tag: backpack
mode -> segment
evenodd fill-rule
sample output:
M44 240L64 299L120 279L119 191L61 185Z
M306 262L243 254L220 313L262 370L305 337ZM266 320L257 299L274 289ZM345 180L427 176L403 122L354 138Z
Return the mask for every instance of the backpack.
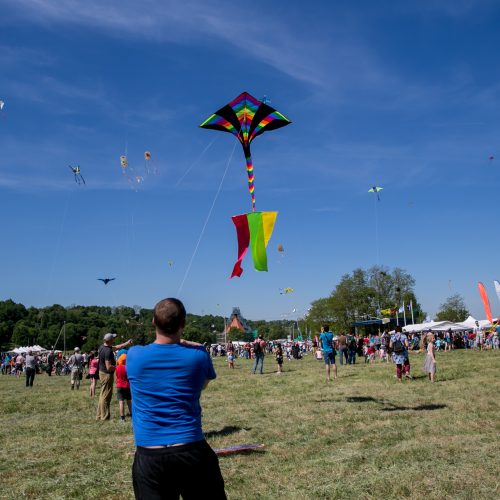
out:
M256 354L260 354L262 352L262 348L260 342L261 341L256 341L253 347L255 355Z
M393 343L393 352L397 354L400 354L404 352L404 344L401 339L400 336L398 336Z

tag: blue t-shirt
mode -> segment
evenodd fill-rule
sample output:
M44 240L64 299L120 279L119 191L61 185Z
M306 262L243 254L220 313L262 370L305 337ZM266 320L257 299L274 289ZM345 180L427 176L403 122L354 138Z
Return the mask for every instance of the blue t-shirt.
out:
M129 349L127 357L127 373L132 393L133 414L132 418L136 446L160 446L204 440L201 423L201 408L199 400L203 386L206 380L216 379L216 375L210 357L203 346L193 347L176 344L158 344L154 343L146 346L136 346Z
M333 333L331 332L322 332L320 336L322 351L327 353L329 352L333 352Z

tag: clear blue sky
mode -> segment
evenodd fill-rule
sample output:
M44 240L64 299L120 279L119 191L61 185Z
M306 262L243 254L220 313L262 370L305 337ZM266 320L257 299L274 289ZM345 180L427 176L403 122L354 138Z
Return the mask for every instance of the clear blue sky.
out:
M416 278L416 293L425 310L433 315L448 296L460 292L474 316L484 317L476 284L480 279L487 286L494 316L500 312L492 281L500 277L497 243L500 172L500 5L495 0L389 1L256 1L249 3L222 1L3 0L0 21L0 99L6 103L0 114L0 186L2 241L0 248L0 297L40 307L54 303L152 306L162 296L179 296L192 313L228 314L234 305L249 319L277 319L304 313L312 300L329 295L342 274L377 264L374 199L367 191L371 185L384 186L379 205L379 264L404 268ZM253 144L257 209L280 212L269 248L269 273L256 273L247 255L242 278L227 280L236 258L236 237L230 216L251 210L242 149L231 135L197 128L205 118L245 90L257 97L268 96L273 106L294 122L290 126L261 135ZM119 158L126 150L131 166L141 171L144 151L149 150L161 175L146 177L136 193L122 176ZM190 262L229 160L229 169L189 270ZM67 165L80 165L87 185L77 186ZM108 276L118 278L106 287L96 278ZM294 287L294 294L279 295L282 287ZM277 244L284 245L285 254L277 253Z

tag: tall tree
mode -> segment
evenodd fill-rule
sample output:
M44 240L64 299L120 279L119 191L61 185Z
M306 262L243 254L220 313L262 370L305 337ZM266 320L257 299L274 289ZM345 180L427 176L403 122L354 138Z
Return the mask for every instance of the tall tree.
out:
M469 312L465 304L463 297L459 294L454 294L446 299L444 303L440 305L440 309L435 318L439 321L445 321L460 322L465 320L469 316Z

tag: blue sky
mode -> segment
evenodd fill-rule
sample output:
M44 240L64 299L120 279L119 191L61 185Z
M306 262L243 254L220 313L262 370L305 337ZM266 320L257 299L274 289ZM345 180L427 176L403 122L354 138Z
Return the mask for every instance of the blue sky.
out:
M162 296L179 296L192 313L228 314L237 305L249 319L276 319L304 314L312 300L329 295L342 274L377 264L374 199L367 191L371 185L384 186L379 205L379 264L404 268L416 278L416 293L426 312L434 314L449 295L460 292L474 316L484 317L476 282L486 283L494 316L500 313L492 282L500 277L495 239L500 181L500 64L500 5L494 1L312 1L240 2L218 1L3 0L0 22L0 99L6 103L0 114L0 186L2 241L0 249L0 297L40 307L54 303L152 306ZM268 251L269 273L256 273L247 255L242 278L228 279L236 257L236 237L230 216L251 211L242 149L231 135L198 128L199 123L243 91L270 98L272 105L291 120L293 125L259 136L253 144L257 209L280 212ZM135 172L143 173L145 150L150 151L160 175L146 176L136 192L121 174L119 156L126 153ZM68 167L80 164L87 185L77 186ZM118 278L105 287L96 278L108 276ZM282 287L294 287L294 294L279 295Z

